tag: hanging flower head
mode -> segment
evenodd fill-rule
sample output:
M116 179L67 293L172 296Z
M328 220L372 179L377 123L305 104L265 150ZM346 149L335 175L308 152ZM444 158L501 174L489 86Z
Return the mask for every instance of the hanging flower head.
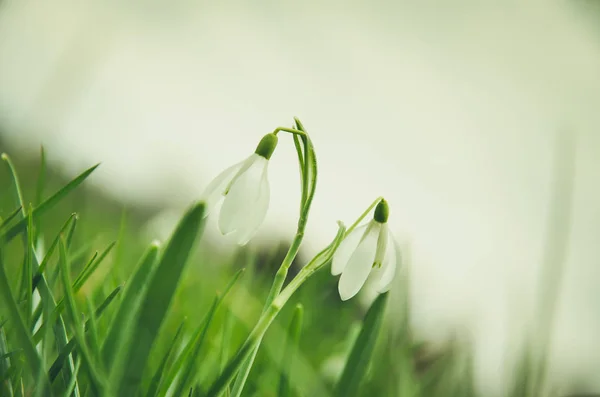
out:
M397 263L395 244L394 238L389 230L387 222L389 214L389 207L386 201L382 199L376 206L373 219L368 223L353 230L342 242L333 256L331 271L333 276L341 274L338 286L339 293L342 300L347 300L355 296L363 286L372 270L378 271L381 275L378 282L378 292L382 293L388 291L395 274Z
M219 213L218 225L222 234L232 236L239 245L245 245L255 234L265 218L270 199L270 192L267 168L271 157L278 143L277 134L272 133L264 136L259 143L254 153L246 159L226 169L217 176L206 188L203 196L208 212L217 205L222 198L223 204Z

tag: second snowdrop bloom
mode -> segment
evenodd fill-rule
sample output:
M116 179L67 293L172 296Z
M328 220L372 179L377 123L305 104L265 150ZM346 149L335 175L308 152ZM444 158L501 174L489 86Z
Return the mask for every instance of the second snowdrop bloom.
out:
M363 286L372 271L377 271L380 275L377 286L378 292L382 293L388 291L394 278L397 264L396 244L387 224L389 209L386 200L381 200L376 207L373 219L366 224L353 230L342 242L333 256L331 271L332 275L341 275L338 286L339 293L342 300L347 300L355 296Z
M277 145L278 139L275 134L267 134L261 140L253 154L244 160L224 170L208 185L202 197L207 206L207 214L223 199L223 204L219 213L218 225L222 234L230 236L240 245L245 245L255 234L265 218L270 200L270 191L268 179L268 168L269 160Z

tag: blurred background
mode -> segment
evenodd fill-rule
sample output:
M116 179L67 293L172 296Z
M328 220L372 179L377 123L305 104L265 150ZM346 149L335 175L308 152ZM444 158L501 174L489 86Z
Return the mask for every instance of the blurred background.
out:
M410 275L411 322L416 336L438 347L457 336L472 343L476 387L492 395L503 395L524 343L537 328L550 329L550 371L556 383L599 393L600 334L600 46L600 2L532 2L528 4L473 2L444 3L307 1L203 2L180 1L120 2L26 2L0 1L0 149L9 153L32 179L37 174L40 146L44 145L52 174L58 179L70 178L97 162L103 162L73 205L87 208L88 232L115 238L126 212L129 239L141 245L167 236L180 214L218 172L252 153L261 136L299 117L313 138L319 161L319 184L298 266L332 240L338 219L350 224L377 196L385 195L391 207L390 225L403 244L405 269ZM247 250L274 256L294 237L300 188L292 138L283 135L270 167L271 205L265 222ZM322 274L327 289L308 299L326 302L330 313L359 313L374 296L369 291L343 305L336 301L335 281ZM241 254L218 233L214 220L207 225L205 250L231 256ZM312 365L328 365L323 353L315 351ZM256 286L255 304L259 310L263 292ZM268 282L272 268L261 276ZM340 329L332 341L348 332ZM0 191L4 200L13 192Z

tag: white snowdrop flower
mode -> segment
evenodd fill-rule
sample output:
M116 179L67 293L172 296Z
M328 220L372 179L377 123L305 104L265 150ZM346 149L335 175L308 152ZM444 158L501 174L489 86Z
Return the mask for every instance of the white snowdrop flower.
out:
M332 262L331 272L333 276L341 274L338 289L341 299L345 301L355 296L364 285L371 271L376 271L381 274L378 281L377 289L380 294L388 291L395 275L397 263L396 243L388 227L387 221L389 213L389 208L386 200L381 200L376 207L373 219L368 223L353 230L342 242L334 254Z
M220 211L218 222L218 226L222 234L230 236L240 245L245 245L255 234L266 216L270 198L270 191L267 171L269 160L277 145L278 139L276 135L272 133L264 136L253 154L244 160L224 170L207 186L202 196L207 208L206 215L223 199L223 204Z

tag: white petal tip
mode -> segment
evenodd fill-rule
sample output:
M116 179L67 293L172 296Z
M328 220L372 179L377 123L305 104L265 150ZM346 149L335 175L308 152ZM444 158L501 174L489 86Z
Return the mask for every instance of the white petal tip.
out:
M356 295L357 293L352 294L347 292L348 291L342 291L342 290L338 288L338 290L340 297L342 301L346 301L350 299Z

